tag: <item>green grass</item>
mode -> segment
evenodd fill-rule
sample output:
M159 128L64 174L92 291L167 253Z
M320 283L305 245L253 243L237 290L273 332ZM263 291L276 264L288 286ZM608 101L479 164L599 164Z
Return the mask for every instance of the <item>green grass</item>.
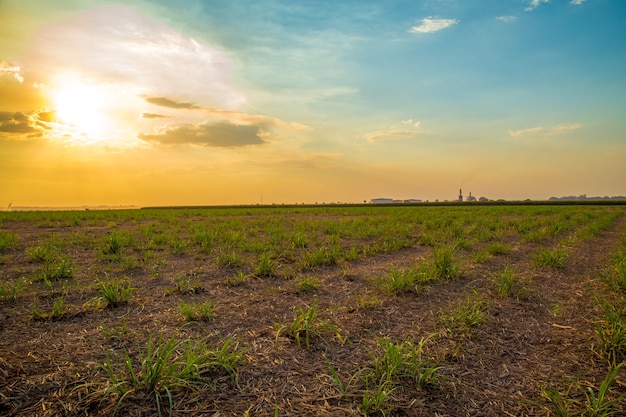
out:
M297 292L301 293L314 292L321 288L321 284L318 278L306 276L297 279L296 288Z
M127 277L125 277L118 279L97 280L96 282L97 288L100 294L99 299L103 301L107 307L113 308L128 303L132 298L137 289L137 288L132 287L132 283L131 279Z
M540 249L534 253L533 258L535 265L542 268L563 269L565 265L567 258L567 254L564 248L558 247L553 249L545 248Z
M601 355L607 358L608 362L613 365L626 361L626 305L623 300L622 303L604 303L603 306L605 313L605 318L596 324L596 333L599 340L599 344L598 348Z
M479 294L475 292L467 295L463 301L459 301L448 310L440 312L439 320L449 334L456 336L468 336L472 333L473 328L487 320L487 316L486 312L489 305L487 301Z
M293 321L288 325L279 326L277 333L277 338L283 335L296 342L297 346L305 345L309 350L314 339L325 339L326 335L332 334L340 341L342 341L341 333L339 329L329 322L318 317L318 313L316 301L314 299L310 307L306 308L300 307L294 308L293 315Z
M211 377L224 372L236 378L238 366L242 364L244 349L240 349L237 343L228 338L221 347L211 349L205 343L186 341L178 342L175 335L165 341L160 333L156 340L150 335L145 348L132 355L127 351L121 358L109 353L105 362L99 365L100 370L104 373L105 379L92 394L102 397L101 403L111 396L115 404L113 415L117 414L122 408L125 402L131 398L146 398L142 393L147 393L154 400L155 414L162 416L166 411L170 416L174 414L176 396L181 391L197 391L205 384L211 382Z
M181 318L186 322L195 322L202 321L209 322L213 320L215 315L214 312L216 306L214 302L208 301L201 303L197 303L189 304L183 301L181 301L178 306L178 313Z
M372 352L369 364L357 372L352 379L361 380L364 387L361 396L361 412L365 415L387 415L391 410L391 394L397 390L411 390L415 392L438 385L440 368L431 359L426 357L424 350L429 338L422 338L416 345L409 339L400 342L396 342L388 338L380 338L376 349Z
M442 280L448 280L456 278L460 275L460 268L456 260L457 250L453 247L441 247L435 249L433 253L434 258L433 261L433 270L432 272L435 277Z
M47 245L44 246L40 245L27 248L27 252L32 259L37 262L48 262L52 260L56 256L58 256L58 250L56 247Z
M395 342L388 338L379 339L378 349L372 356L369 374L365 378L371 378L375 380L381 380L398 383L408 380L412 382L414 388L421 389L436 385L439 377L438 373L440 368L434 364L432 360L426 357L424 350L429 338L422 338L416 345L409 339L399 342Z
M492 255L498 256L499 255L507 255L511 250L510 246L502 242L492 242L494 243L489 244L486 249L489 254Z
M63 295L56 300L55 300L52 307L50 311L48 312L41 311L35 302L32 307L31 314L31 318L34 320L49 320L53 321L62 319L70 313L69 306L65 302L65 295Z
M380 305L381 301L375 293L358 293L354 295L357 307L362 310L367 310L372 309Z
M510 297L519 298L528 294L529 290L524 285L514 268L509 265L506 265L503 270L492 274L492 281L497 293L501 297Z
M167 292L175 292L183 294L198 294L204 291L198 279L191 276L183 276L177 275L174 280L174 288Z
M216 263L218 267L238 267L243 265L244 261L241 256L234 251L221 251L216 259Z
M246 274L242 271L238 271L234 276L232 276L226 280L226 285L230 286L231 287L237 287L242 286L247 282L248 282L251 276L252 275Z
M418 267L403 269L398 269L394 268L385 275L376 279L375 282L376 287L382 292L389 296L397 294L408 293L416 293L420 291L423 286L435 280L424 267Z
M565 417L575 416L596 417L623 416L625 411L624 406L626 395L622 390L612 390L618 378L619 371L623 363L610 368L604 378L597 387L589 383L584 383L577 381L569 385L563 393L551 384L541 389L541 396L547 402L539 405L546 411L548 416Z
M342 256L340 247L336 245L330 245L317 248L303 253L300 259L300 270L310 270L317 267L326 266L330 266L337 265L342 260Z
M6 253L13 249L18 240L18 236L12 233L6 231L0 230L0 253Z
M0 299L3 299L17 301L22 293L27 282L27 280L23 277L18 279L11 283L7 282L0 283Z
M56 281L64 279L70 279L74 277L74 265L70 259L64 258L59 258L55 260L47 262L46 263L43 268L40 272L38 277L35 277L35 280L52 281Z
M278 260L272 258L270 253L266 252L261 255L255 268L255 272L258 276L263 277L272 277L276 276L277 270Z

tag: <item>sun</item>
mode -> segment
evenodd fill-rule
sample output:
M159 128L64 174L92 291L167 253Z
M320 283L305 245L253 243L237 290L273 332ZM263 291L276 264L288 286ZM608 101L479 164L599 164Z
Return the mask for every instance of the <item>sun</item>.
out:
M56 113L56 118L59 125L59 129L72 136L77 136L89 142L95 142L104 140L111 129L112 123L107 111L111 104L111 97L105 86L86 83L79 80L61 79L51 90L51 97L52 105Z

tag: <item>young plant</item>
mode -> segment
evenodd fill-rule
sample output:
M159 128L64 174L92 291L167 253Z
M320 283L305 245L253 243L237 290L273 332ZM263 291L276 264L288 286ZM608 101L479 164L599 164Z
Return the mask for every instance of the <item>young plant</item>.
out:
M547 267L555 269L560 269L564 268L567 257L567 253L565 251L563 247L558 247L551 250L547 248L542 248L535 252L534 257L534 262L536 266L541 267Z
M9 283L0 283L0 299L10 299L16 302L24 288L25 282L26 284L26 279L22 277L11 284Z
M297 282L296 288L299 293L313 292L319 289L321 285L318 279L314 277L300 277Z
M213 320L214 316L215 304L210 301L205 302L200 304L189 304L183 301L182 300L178 307L179 316L186 322L190 322L201 321L209 322Z
M113 414L117 414L124 401L128 398L144 392L151 394L155 400L157 414L162 417L164 409L172 416L174 409L174 398L177 391L197 390L211 380L211 374L226 372L235 378L238 365L242 363L243 351L230 338L219 349L211 349L203 343L193 343L189 341L177 342L175 335L165 342L160 334L156 341L150 334L145 350L140 350L134 360L128 351L122 358L121 362L108 354L105 362L99 366L108 378L101 390L97 391L104 399L113 394L118 397Z
M51 261L46 263L44 267L41 271L40 280L57 281L63 279L70 279L74 277L74 267L71 261L65 258L61 258L56 261Z
M524 286L513 267L507 264L503 270L492 275L492 280L497 292L500 297L520 297L527 293L528 290Z
M394 268L386 275L378 279L376 283L378 288L386 294L390 295L409 292L416 290L416 276L413 271L408 269L400 270Z
M256 274L259 276L271 277L276 276L276 271L278 260L273 260L270 254L266 252L266 253L262 254L259 260L259 262L255 270Z
M173 290L168 290L168 292L176 292L184 294L199 294L204 290L200 284L199 280L194 279L190 276L183 276L177 275L174 280L175 286Z
M442 247L434 250L433 269L433 276L439 279L446 280L454 279L458 277L460 273L459 267L455 259L456 252L455 248L447 247Z
M216 263L218 267L237 267L243 265L243 260L236 252L232 251L228 252L222 250L216 259Z
M14 246L18 239L18 237L14 234L6 231L0 230L0 253L6 253L10 251Z
M96 283L100 295L99 299L105 302L107 307L111 307L113 308L126 303L132 298L137 289L133 287L130 278L125 277L120 279L114 279L102 281L98 280Z
M487 246L487 252L491 255L504 255L508 254L511 250L511 248L507 245L502 242L493 242Z
M371 375L376 379L399 383L404 380L412 380L416 388L420 389L435 385L438 379L438 372L440 368L434 365L432 361L424 356L424 350L429 338L422 338L417 345L408 339L402 342L394 342L387 338L379 339L379 348L377 353L372 356Z
M603 306L605 311L605 319L596 324L596 333L600 341L599 347L601 351L600 353L607 358L610 364L616 365L626 360L626 306L620 307L606 302Z
M355 296L356 303L358 308L364 310L372 309L376 307L380 304L380 300L375 293L357 293Z
M386 416L390 409L389 398L391 394L396 388L391 382L382 378L379 380L372 380L372 378L366 378L365 385L365 390L362 397L361 406L361 411L363 416L378 415Z
M231 287L236 287L244 285L249 279L250 277L251 276L246 274L242 271L238 271L235 275L231 277L226 280L226 285L227 285Z
M50 312L44 312L40 311L36 303L36 301L33 305L32 310L32 320L59 320L66 316L69 312L69 308L65 302L65 295L64 295L54 301L52 308Z
M47 262L53 259L56 254L56 248L52 249L48 246L43 246L39 245L37 246L31 247L27 249L28 254L34 261L41 262Z
M447 332L453 335L462 336L471 334L472 329L476 326L486 321L487 317L486 312L488 304L479 294L475 293L471 295L467 295L464 301L460 301L449 311L445 311L441 313L439 318L441 323L445 326Z
M622 362L618 365L610 368L605 377L597 388L590 384L583 384L577 381L569 385L565 392L561 393L558 389L550 385L542 389L541 394L544 399L548 401L547 405L537 404L544 408L550 415L567 417L574 416L599 416L603 417L623 415L626 410L624 407L624 403L626 396L623 392L619 393L612 393L611 389L617 380L618 373L623 364ZM583 401L579 400L581 396L585 397Z
M289 338L295 341L298 346L301 346L303 342L307 349L310 349L313 338L319 338L323 339L326 333L332 333L341 341L341 334L338 328L327 321L318 318L317 313L317 306L314 299L311 305L307 310L301 307L295 308L293 313L294 318L291 324L287 326L280 326L277 332L277 339L284 333Z

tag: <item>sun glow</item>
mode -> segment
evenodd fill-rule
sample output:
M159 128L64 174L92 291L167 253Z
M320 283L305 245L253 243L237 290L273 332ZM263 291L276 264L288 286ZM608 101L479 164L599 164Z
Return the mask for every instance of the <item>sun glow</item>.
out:
M79 135L83 141L92 142L97 142L105 139L112 129L112 118L106 113L113 103L111 97L105 86L64 79L51 89L51 97L60 131L72 136Z

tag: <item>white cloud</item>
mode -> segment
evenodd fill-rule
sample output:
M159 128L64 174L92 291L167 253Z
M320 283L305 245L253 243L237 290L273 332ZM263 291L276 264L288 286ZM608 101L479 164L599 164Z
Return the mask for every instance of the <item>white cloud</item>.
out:
M175 97L204 104L228 108L236 108L245 103L246 97L230 83L230 78L236 68L225 52L213 46L188 37L163 23L147 17L134 8L117 5L101 5L81 13L76 14L65 20L41 27L32 41L32 46L22 64L24 70L35 73L41 81L46 81L56 74L80 71L81 78L96 82L120 84L140 93L158 96Z
M542 131L543 131L543 127L531 127L533 128L528 128L517 130L510 130L508 131L509 135L513 137L517 137L525 135L531 135L536 134Z
M20 71L20 67L18 66L13 66L8 63L8 62L1 60L0 61L0 74L7 74L11 76L16 79L19 83L23 83L24 79L22 75L21 77Z
M497 16L496 19L503 22L508 22L515 21L517 18L515 16L511 16L509 15L507 16Z
M456 24L461 21L457 19L436 19L429 17L421 20L421 24L418 26L413 26L409 31L412 33L430 33L445 29Z
M528 136L536 135L547 136L563 135L575 130L579 129L583 127L583 125L579 123L575 123L571 124L560 124L547 129L543 127L534 127L517 130L508 130L509 135L513 137Z
M525 11L531 11L535 9L544 3L548 3L551 1L549 0L531 0L529 4L530 5L525 8Z
M388 140L402 138L407 138L416 136L421 127L421 121L415 121L412 119L408 119L400 122L408 128L400 128L392 127L388 129L371 132L364 135L365 138L368 142L373 143Z
M570 4L577 5L581 5L587 0L571 0L570 3Z
M371 132L363 136L369 141L367 142L373 143L391 139L404 138L416 136L416 132L412 131L396 130L387 130L385 131L377 131Z
M421 123L420 121L413 121L413 119L409 119L407 120L403 120L402 122L403 124L408 126L412 126L417 129L420 127Z
M565 134L575 130L579 129L584 125L577 123L575 124L561 124L554 127L547 133L551 135L556 135Z

